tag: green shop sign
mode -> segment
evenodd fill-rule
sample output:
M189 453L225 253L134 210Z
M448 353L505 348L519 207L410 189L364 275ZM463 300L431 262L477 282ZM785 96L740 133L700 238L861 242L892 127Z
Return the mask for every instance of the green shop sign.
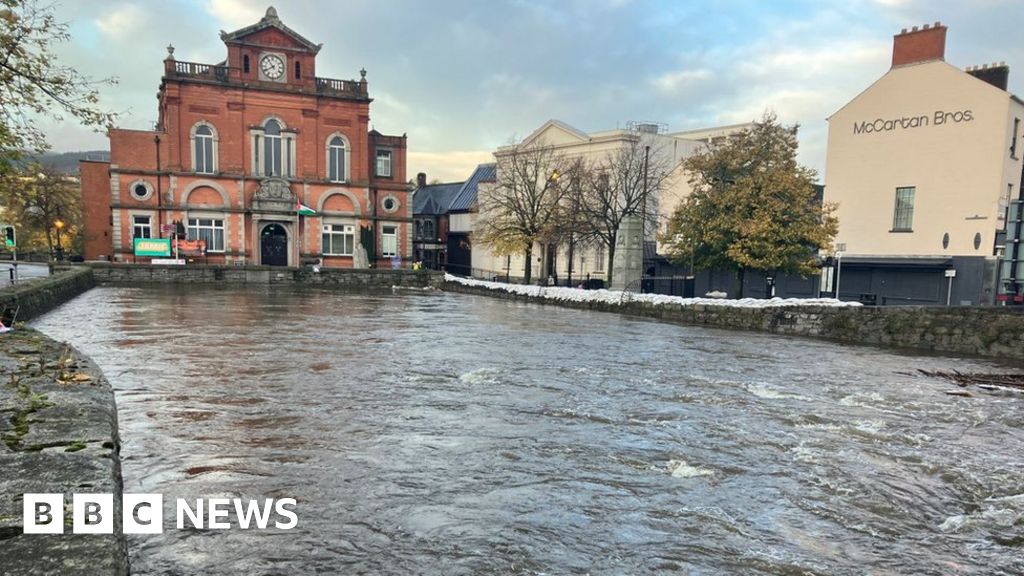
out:
M171 240L168 238L159 238L155 239L149 238L134 238L134 256L159 257L167 257L171 255Z

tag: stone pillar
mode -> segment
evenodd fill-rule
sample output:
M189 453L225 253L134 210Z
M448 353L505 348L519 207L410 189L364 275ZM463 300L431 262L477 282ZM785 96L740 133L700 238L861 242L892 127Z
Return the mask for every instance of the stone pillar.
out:
M643 226L641 216L633 215L625 218L620 225L617 235L616 246L612 267L613 278L610 289L615 290L623 290L642 278L643 268Z

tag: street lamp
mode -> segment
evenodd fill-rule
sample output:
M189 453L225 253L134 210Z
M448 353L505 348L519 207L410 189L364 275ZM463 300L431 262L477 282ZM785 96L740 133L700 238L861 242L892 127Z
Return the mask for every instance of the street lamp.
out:
M57 242L56 253L56 259L59 261L63 261L63 250L61 240L61 232L65 225L64 221L58 218L54 221L53 225L56 230L56 238Z

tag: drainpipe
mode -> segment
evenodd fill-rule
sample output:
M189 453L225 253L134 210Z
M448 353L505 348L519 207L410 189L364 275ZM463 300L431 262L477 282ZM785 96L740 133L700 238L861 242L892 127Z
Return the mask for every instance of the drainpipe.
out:
M161 167L160 144L160 137L158 133L154 137L156 156L157 188L157 201L158 205L157 218L157 224L160 236L158 237L163 238L162 217L162 180Z

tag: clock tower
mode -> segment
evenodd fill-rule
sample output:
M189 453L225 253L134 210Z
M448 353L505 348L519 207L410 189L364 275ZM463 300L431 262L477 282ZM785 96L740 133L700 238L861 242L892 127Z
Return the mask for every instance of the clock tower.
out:
M136 240L186 236L188 256L198 263L271 266L392 267L410 263L412 208L405 176L406 137L369 130L370 102L365 69L356 80L317 77L317 57L321 48L284 24L272 6L256 24L219 35L227 50L227 59L215 64L178 61L169 46L159 90L159 119L155 131L110 129L111 162L82 164L83 196L86 213L86 257L124 261L149 261L134 250Z

